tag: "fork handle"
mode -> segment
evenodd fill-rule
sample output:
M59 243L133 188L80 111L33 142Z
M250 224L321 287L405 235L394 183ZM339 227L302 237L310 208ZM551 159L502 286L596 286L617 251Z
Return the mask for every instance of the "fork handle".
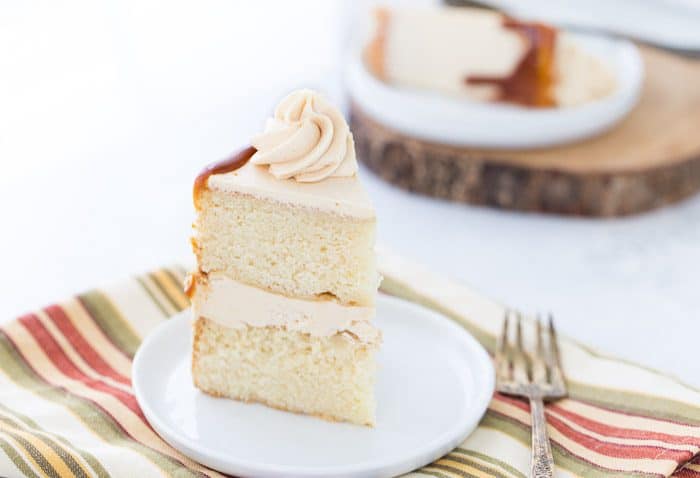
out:
M542 398L530 398L532 433L531 478L553 478L554 462L551 447L547 432L545 412L544 404Z

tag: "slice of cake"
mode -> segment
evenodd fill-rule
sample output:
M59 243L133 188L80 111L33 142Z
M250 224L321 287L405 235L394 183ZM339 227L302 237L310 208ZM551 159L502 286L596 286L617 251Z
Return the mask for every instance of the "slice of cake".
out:
M381 342L381 334L372 324L379 277L375 266L375 212L357 177L357 165L352 135L341 113L317 93L301 89L283 99L267 123L264 133L252 139L252 145L227 160L207 168L195 181L194 200L197 213L192 242L199 269L190 278L189 290L195 323L192 356L192 373L195 385L208 394L264 404L279 409L371 426L376 422L373 388L375 373L374 355Z
M598 60L581 49L570 36L552 27L539 23L519 21L499 13L481 9L444 7L440 8L383 8L376 10L372 35L365 51L365 62L369 70L380 79L395 85L429 89L482 101L501 101L536 107L571 106L588 102L609 95L615 88L615 80L610 71Z

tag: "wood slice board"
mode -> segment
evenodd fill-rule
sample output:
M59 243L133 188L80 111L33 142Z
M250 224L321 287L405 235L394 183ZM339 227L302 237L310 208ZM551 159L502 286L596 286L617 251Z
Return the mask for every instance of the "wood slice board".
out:
M403 135L375 121L352 103L350 117L359 158L384 179L407 190L456 201L518 210L592 216L617 216L638 213L678 201L700 190L700 62L648 47L641 47L646 76L639 103L621 123L605 134L579 143L538 150L520 151L473 149L434 143Z

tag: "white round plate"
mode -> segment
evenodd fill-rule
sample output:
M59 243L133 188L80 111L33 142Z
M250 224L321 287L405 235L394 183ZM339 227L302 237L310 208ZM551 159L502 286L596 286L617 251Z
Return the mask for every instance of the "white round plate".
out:
M428 464L457 446L473 431L487 408L494 390L494 371L489 356L476 340L461 327L448 318L417 305L386 296L378 298L376 325L383 330L384 342L377 357L379 369L376 387L377 423L375 428L327 422L317 418L284 412L258 405L211 397L193 387L190 371L189 353L191 340L190 313L184 312L162 324L145 339L134 359L132 377L136 397L146 417L155 430L171 445L196 461L223 472L239 476L273 477L332 476L360 477L395 476Z
M478 102L430 91L390 86L377 79L367 71L358 54L348 68L347 80L350 96L368 114L385 125L409 136L451 145L503 149L520 149L544 147L580 140L600 133L610 128L629 113L638 100L643 78L643 63L637 48L630 41L597 35L567 33L574 38L579 46L602 61L614 72L617 82L617 89L607 97L577 107L537 109L497 103Z

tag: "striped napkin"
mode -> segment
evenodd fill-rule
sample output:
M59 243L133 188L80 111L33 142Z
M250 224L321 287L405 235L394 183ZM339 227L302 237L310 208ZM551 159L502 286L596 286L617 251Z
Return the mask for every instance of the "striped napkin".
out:
M148 425L130 388L130 362L142 338L158 324L189 305L182 291L185 269L170 266L104 289L94 290L24 316L0 327L0 477L80 477L223 476L192 461L167 445ZM546 407L558 476L659 476L700 477L700 392L673 379L629 363L604 356L564 338L560 346L572 397ZM529 468L529 416L527 404L496 393L478 429L452 453L410 475L414 477L525 477ZM380 256L384 292L414 301L447 315L469 330L489 351L493 351L504 308L456 284L384 252Z

